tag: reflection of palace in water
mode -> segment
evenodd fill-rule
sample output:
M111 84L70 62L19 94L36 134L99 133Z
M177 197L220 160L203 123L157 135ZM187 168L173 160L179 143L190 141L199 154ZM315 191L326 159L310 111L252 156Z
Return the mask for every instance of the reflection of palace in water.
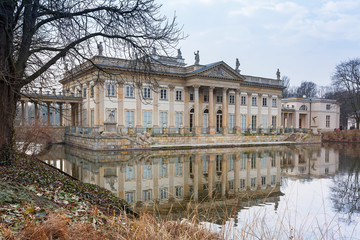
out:
M155 203L164 204L193 199L203 199L208 196L212 198L231 199L238 195L252 193L259 196L266 196L270 193L280 193L280 186L281 172L291 175L298 175L307 174L309 165L311 175L318 175L335 172L338 167L338 157L334 151L322 148L318 145L309 147L289 147L283 146L255 148L195 149L190 150L133 152L128 153L114 152L92 152L66 146L56 146L59 150L53 149L48 155L40 157L46 162L57 167L63 171L87 183L96 184L109 190L117 196L137 205L151 205Z

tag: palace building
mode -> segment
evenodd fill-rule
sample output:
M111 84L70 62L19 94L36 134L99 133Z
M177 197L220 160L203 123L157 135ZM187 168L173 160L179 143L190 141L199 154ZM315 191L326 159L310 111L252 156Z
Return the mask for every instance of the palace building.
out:
M151 129L153 133L161 133L165 130L177 134L181 128L186 132L196 134L213 134L217 133L230 134L240 133L249 130L256 131L260 129L267 131L272 128L281 128L281 99L283 87L280 78L279 70L275 79L251 76L240 74L238 60L234 69L222 61L204 65L199 64L199 52L196 56L195 64L186 66L179 50L178 57L160 56L153 52L151 69L146 71L141 67L134 66L137 61L101 56L97 56L74 69L60 81L63 86L64 94L82 98L82 104L75 103L71 105L71 120L65 120L65 125L94 127L103 126L108 122L116 123L116 127L123 132L133 129ZM156 84L150 84L148 80L156 80ZM100 68L111 74L103 74Z

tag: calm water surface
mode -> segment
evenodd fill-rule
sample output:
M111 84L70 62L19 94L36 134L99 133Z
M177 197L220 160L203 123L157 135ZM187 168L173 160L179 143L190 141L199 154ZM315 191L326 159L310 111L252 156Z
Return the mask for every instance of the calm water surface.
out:
M288 239L292 236L296 239L360 239L360 184L359 180L360 170L360 156L359 145L307 145L242 148L201 149L170 151L118 152L94 152L62 145L54 145L50 151L39 157L44 161L79 179L84 182L96 184L109 190L118 196L126 200L138 211L148 211L157 216L172 219L191 218L195 216L199 220L219 231L224 231L229 239L234 238L261 239L261 236L274 239Z

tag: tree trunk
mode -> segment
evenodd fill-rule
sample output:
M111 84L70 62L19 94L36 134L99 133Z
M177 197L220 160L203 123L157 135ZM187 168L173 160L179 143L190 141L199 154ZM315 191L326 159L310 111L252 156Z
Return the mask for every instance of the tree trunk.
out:
M16 110L16 105L17 95L13 88L11 88L5 81L0 81L0 165L4 165L11 164L13 158L14 148L13 135L14 137L13 130L13 123L15 118Z

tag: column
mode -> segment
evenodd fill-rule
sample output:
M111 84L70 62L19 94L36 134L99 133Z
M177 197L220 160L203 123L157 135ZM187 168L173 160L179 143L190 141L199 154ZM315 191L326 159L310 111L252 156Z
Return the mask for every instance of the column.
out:
M189 110L190 112L189 105L189 92L188 87L185 87L184 90L184 120L183 127L188 129L189 127Z
M56 102L53 102L53 114L52 118L53 116L52 121L52 125L55 126L56 126Z
M236 134L241 134L240 121L240 93L241 95L240 89L236 89L235 92L235 126Z
M200 116L199 111L199 87L201 87L197 85L195 86L194 87L194 118L195 134L200 134L201 132L201 127L199 125L199 120Z
M99 100L100 102L99 95L99 84L98 84L94 86L95 103L94 120L94 125L96 126L100 124L99 115L100 114L99 109L99 103L100 105Z
M159 95L158 93L159 89L155 89L154 91L153 106L153 111L152 115L154 120L153 125L153 127L158 128L159 128Z
M214 87L210 86L209 89L209 133L211 134L215 134L214 117L214 96L213 98Z
M25 110L24 101L21 101L21 126L24 126L25 124Z
M194 172L194 199L197 200L198 200L199 184L199 164L201 161L201 155L196 155L195 158L194 169L193 174Z
M25 116L24 114L25 121L25 125L28 125L29 121L29 115L28 102L26 99L24 102L24 109L25 113L24 111Z
M228 159L228 155L226 152L223 156L222 162L222 166L221 183L222 186L221 191L221 196L224 197L225 197L226 191L228 186L227 183L227 177L228 169L227 171Z
M74 103L70 103L70 108L71 118L71 122L70 120L71 124L69 125L74 126L75 126L75 110Z
M263 126L262 111L262 94L258 94L258 109L257 124L260 127L265 128L265 126Z
M250 127L251 123L252 125L252 120L251 118L252 114L251 114L252 98L252 93L246 93L248 94L247 105L247 124L248 126L246 127Z
M104 121L104 113L105 109L104 102L104 84L98 84L100 85L99 88L99 124L102 125L103 125Z
M209 157L208 174L208 192L210 199L212 196L213 186L214 178L216 175L215 171L214 173L215 156L216 155L210 155Z
M171 85L169 85L170 90L169 107L169 128L175 128L175 109L174 105L175 97L175 90L174 92L175 86Z
M50 103L48 102L46 102L47 108L47 126L50 126Z
M271 125L274 129L276 126L272 126L272 97L270 94L268 97L268 123L267 123L270 128ZM270 130L269 131L270 133Z
M144 161L137 163L136 165L135 163L134 165L136 172L136 195L135 202L142 202L142 172L142 168L144 168Z
M241 155L242 154L238 153L235 155L234 166L234 191L235 193L239 192L240 186L240 180L239 176L240 172L240 161Z
M38 103L38 104L39 119L38 120L41 126L43 124L42 111L42 105Z
M87 90L85 91L87 91L86 95L87 99L87 106L86 110L87 114L87 119L86 126L90 127L91 125L91 114L90 103L91 89L91 85L89 81L86 85L87 86Z
M228 90L227 88L223 88L223 94L222 111L222 119L223 117L222 121L223 133L226 134L228 133L228 121L227 117L228 115L227 106L228 108L227 101L227 90Z
M61 103L59 103L59 121L60 121L59 125L62 126L63 126L63 104Z
M136 128L141 128L142 126L142 105L141 98L142 94L138 92L141 91L141 88L136 88L135 90L136 106L136 125L135 123Z
M120 127L124 127L125 126L124 119L124 93L123 84L119 84L118 89L118 105L117 110L118 124Z

